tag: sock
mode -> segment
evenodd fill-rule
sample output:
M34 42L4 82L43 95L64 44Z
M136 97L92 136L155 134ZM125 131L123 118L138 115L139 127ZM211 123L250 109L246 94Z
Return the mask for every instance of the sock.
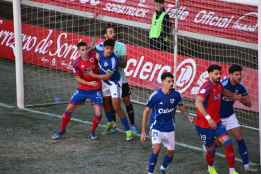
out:
M148 161L148 173L153 173L154 171L155 166L156 166L158 155L153 153L152 153L151 154Z
M131 130L130 129L127 117L123 116L125 117L121 118L121 122L124 127L125 131Z
M60 123L60 126L59 133L64 133L67 126L71 119L71 116L72 112L69 112L67 111L63 113L63 115L62 119Z
M240 155L243 162L243 164L247 164L249 163L249 159L248 152L244 139L239 140L237 142L238 146L238 150Z
M229 168L229 174L235 171L235 168Z
M126 105L126 109L130 122L131 125L134 125L135 123L134 112L133 105L131 103L128 105Z
M235 162L235 156L233 147L232 143L228 143L230 144L225 144L225 154L227 162L228 167L230 168L234 168Z
M216 146L214 145L210 147L207 147L206 156L207 163L209 166L213 166L214 162L215 154L216 150Z
M94 115L92 121L92 127L91 131L94 135L96 130L96 129L101 121L102 120L102 116L100 115Z
M110 112L105 112L106 117L108 121L108 122L112 122L113 120L113 112L112 111Z
M114 110L111 111L112 115L112 121L116 122L116 114Z
M161 169L165 170L172 161L173 160L173 156L169 156L167 154L164 158L161 168Z

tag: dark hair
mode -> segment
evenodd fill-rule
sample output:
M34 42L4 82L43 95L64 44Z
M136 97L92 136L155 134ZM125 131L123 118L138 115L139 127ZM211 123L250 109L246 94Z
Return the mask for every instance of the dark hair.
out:
M103 44L105 46L103 47L109 46L114 47L115 45L115 40L113 39L107 39L109 40L105 40Z
M161 75L161 79L162 81L166 79L167 78L174 78L173 74L172 74L169 72L165 72Z
M107 24L103 31L104 36L107 32L107 29L112 28L115 30L115 27L110 23L108 24Z
M229 69L229 74L231 74L235 72L240 71L241 72L242 71L242 67L240 65L234 64L230 66Z
M157 3L159 3L163 4L164 2L164 0L153 0Z
M77 46L78 49L83 46L87 46L88 45L84 42L82 41L78 43Z
M208 73L212 72L216 70L217 70L221 71L222 69L222 67L216 64L214 64L210 65L207 69Z

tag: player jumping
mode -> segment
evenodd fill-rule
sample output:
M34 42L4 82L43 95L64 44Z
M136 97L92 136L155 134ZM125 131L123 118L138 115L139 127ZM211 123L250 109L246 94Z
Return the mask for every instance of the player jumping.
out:
M223 98L222 96L221 110L220 112L222 123L225 127L228 132L233 134L237 142L238 146L238 150L240 155L243 162L244 168L247 171L251 170L250 167L250 163L249 159L248 152L245 142L242 136L239 122L234 111L233 104L234 106L234 101L229 98L224 96ZM240 101L239 102L246 106L251 107L251 103L250 98L246 89L241 83L242 75L242 67L238 65L231 65L229 69L229 77L223 80L222 83L223 87L228 90L234 93L242 95L242 97Z
M117 41L115 43L114 51L115 55L119 58L119 71L121 75L122 79L122 96L121 96L125 105L127 113L129 118L130 124L130 128L133 132L137 134L138 130L135 125L134 109L130 99L131 91L126 77L124 72L124 68L125 68L127 63L127 59L126 54L127 56L127 50L125 44L121 42ZM115 132L116 124L116 119L115 112L113 109L111 98L108 94L104 94L104 106L105 114L107 118L108 121L106 130L109 131ZM105 40L111 39L115 39L116 35L114 27L111 25L107 25L105 29L104 30L104 36ZM104 47L103 43L101 43L96 46L96 49L98 52L103 51Z
M238 174L235 169L235 158L233 146L232 141L228 135L225 128L221 122L220 113L221 99L222 95L229 97L234 100L240 100L240 96L232 93L225 90L220 82L221 76L221 67L218 65L210 65L207 70L209 75L209 79L200 87L199 92L196 97L196 101L195 104L197 117L194 121L197 131L200 137L203 144L206 148L206 159L208 166L208 170L209 174L218 174L214 166L214 160L216 147L215 140L216 139L224 145L226 158L229 169L229 174Z
M53 134L52 139L56 140L61 139L65 132L67 126L71 119L71 115L78 105L83 104L87 99L91 101L94 112L94 115L92 121L92 125L90 138L93 140L97 138L95 133L96 129L102 118L101 113L101 109L103 101L101 90L101 81L86 74L86 71L93 70L91 71L99 73L98 62L96 56L96 51L89 48L85 42L80 42L77 46L80 57L75 62L73 66L73 73L78 84L78 88L77 89L72 96L68 105L65 112L63 113L60 125L59 131Z
M133 134L130 128L128 120L123 111L121 107L121 97L122 93L121 82L121 77L118 68L118 60L117 56L113 52L115 44L115 40L109 39L104 41L103 45L105 49L97 54L99 65L100 70L100 74L94 73L96 72L90 71L88 74L94 78L97 78L102 80L102 91L105 96L108 96L112 98L112 102L113 108L120 119L122 124L123 125L126 132L126 140L129 141L133 139Z
M161 142L167 149L167 153L160 168L160 173L165 174L166 170L168 166L172 161L175 147L175 114L177 106L181 111L185 112L186 110L182 103L182 99L180 93L176 91L173 88L174 79L172 74L167 72L162 74L161 78L162 82L162 86L161 89L155 91L151 95L144 110L143 115L141 134L141 142L144 143L146 136L146 127L148 118L150 111L152 111L150 115L150 130L152 145L152 152L150 155L148 162L148 174L152 174L156 165L158 156L160 152L161 148Z

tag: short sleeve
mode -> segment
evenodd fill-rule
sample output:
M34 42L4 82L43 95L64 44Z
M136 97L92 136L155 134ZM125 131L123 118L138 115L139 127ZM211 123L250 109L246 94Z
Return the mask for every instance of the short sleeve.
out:
M178 94L178 105L183 105L183 99L181 94L179 92Z
M156 95L157 91L156 91L152 93L149 98L146 105L147 107L152 108L155 106L156 102Z
M97 53L101 53L104 49L104 48L102 43L98 44L97 44L95 48L95 49Z
M210 84L207 82L205 82L200 88L197 95L198 96L205 98L203 99L207 98L208 94L209 96L210 88Z
M116 42L114 50L115 54L119 57L126 56L127 54L127 50L125 44L120 42Z
M248 92L246 88L242 85L240 85L240 88L239 93L243 96L247 96L248 94Z

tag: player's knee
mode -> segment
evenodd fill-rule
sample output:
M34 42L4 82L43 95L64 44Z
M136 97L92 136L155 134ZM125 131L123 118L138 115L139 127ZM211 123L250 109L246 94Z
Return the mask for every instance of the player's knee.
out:
M160 152L161 148L159 144L154 144L152 147L152 149L153 153L158 155Z
M218 138L220 142L226 146L228 145L232 145L232 141L229 136L225 134L226 135L223 135Z
M168 156L172 158L173 158L174 154L174 150L168 150L167 153Z
M212 154L214 154L216 149L216 145L214 144L206 146L206 149L207 153Z

